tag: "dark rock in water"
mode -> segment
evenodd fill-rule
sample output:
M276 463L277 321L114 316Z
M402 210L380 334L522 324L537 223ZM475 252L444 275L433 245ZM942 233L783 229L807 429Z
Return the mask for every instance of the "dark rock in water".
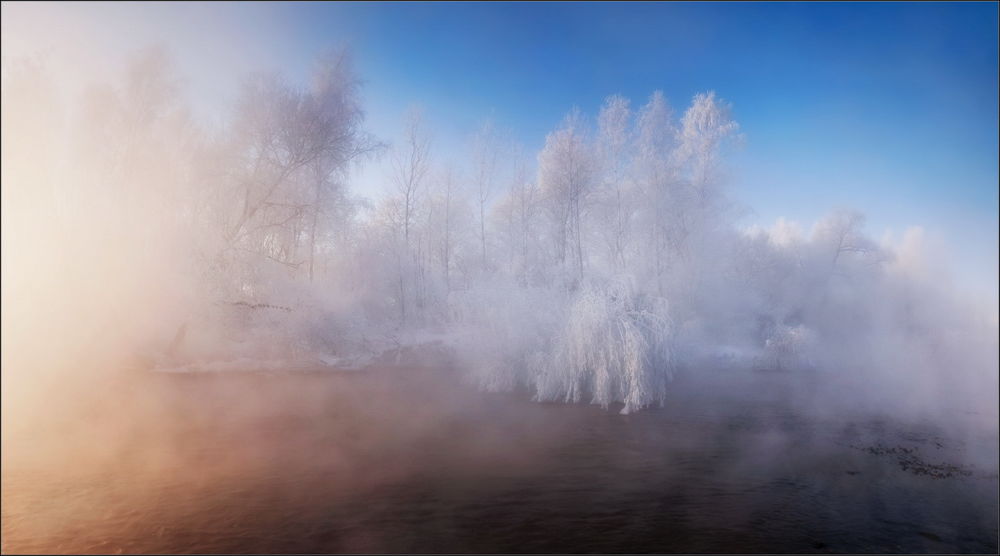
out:
M846 470L846 474L853 476L861 474L861 472L859 471L848 470L847 472Z

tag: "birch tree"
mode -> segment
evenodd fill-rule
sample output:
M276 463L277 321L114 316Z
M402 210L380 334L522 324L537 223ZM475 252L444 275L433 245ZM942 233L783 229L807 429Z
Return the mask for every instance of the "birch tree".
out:
M363 129L364 115L359 95L360 81L353 67L349 50L342 49L328 52L318 59L314 73L313 88L307 109L310 114L310 123L328 135L326 148L312 163L311 182L313 193L309 212L308 259L308 278L313 281L318 233L322 234L321 226L323 221L330 223L344 216L342 210L347 202L344 187L350 166L363 157L381 152L384 145Z
M419 288L414 282L418 264L411 243L420 200L430 168L430 137L424 125L422 111L414 106L408 112L405 118L403 140L393 151L391 163L391 182L395 190L394 207L395 218L391 223L397 239L395 251L398 280L399 305L401 322L405 323L407 319L408 290Z
M583 277L585 262L582 227L586 200L593 188L594 176L594 166L592 152L584 126L583 117L578 108L574 108L564 119L559 129L548 134L544 147L539 156L539 183L548 206L550 219L555 229L556 262L565 268L569 258L579 280Z
M647 232L646 248L643 252L643 259L652 266L652 278L658 294L664 295L664 278L667 265L668 249L672 239L677 237L684 226L685 215L679 211L671 213L671 208L675 208L680 201L676 194L676 174L674 160L674 151L676 147L676 130L672 121L672 111L662 92L656 90L639 112L637 121L634 170L640 186L644 202L640 215L642 226Z
M487 208L497 182L500 178L502 160L507 151L503 135L496 127L492 120L487 120L476 133L472 142L472 160L479 220L479 233L482 267L485 272L488 268L486 221Z
M602 192L605 199L603 215L605 220L603 230L609 260L616 271L620 271L626 267L626 249L629 243L631 211L625 182L630 162L630 125L631 113L628 99L617 94L606 99L598 117L598 153L602 169Z

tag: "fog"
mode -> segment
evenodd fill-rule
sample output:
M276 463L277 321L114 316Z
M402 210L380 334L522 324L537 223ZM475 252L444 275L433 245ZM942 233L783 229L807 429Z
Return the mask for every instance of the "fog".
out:
M626 403L628 411L661 402L675 368L719 364L865 376L879 388L910 388L907 398L932 405L948 395L973 396L996 384L996 313L950 289L947 270L925 247L921 228L910 229L896 245L866 235L863 213L839 208L808 229L781 220L769 229L741 227L741 208L729 201L726 153L744 139L727 103L709 91L676 111L658 91L635 106L629 99L611 95L593 118L575 109L548 135L541 153L525 153L496 122L487 121L463 153L435 153L432 124L413 109L401 144L387 145L365 132L362 88L348 50L317 59L313 83L300 89L276 75L248 75L223 126L203 126L189 116L181 82L165 49L155 47L136 55L115 83L95 83L77 98L64 99L58 78L41 64L17 59L6 65L4 87L4 296L5 380L50 374L66 367L83 377L139 359L152 368L227 361L349 358L432 334L456 344L474 378L488 388L530 387L540 399ZM373 201L355 196L348 181L353 166L390 158L389 193Z
M746 227L746 207L734 203L729 155L754 136L719 93L707 91L690 99L606 97L598 114L573 109L546 137L541 152L527 152L501 122L485 119L463 152L437 152L434 125L415 107L400 124L403 139L392 144L367 132L362 68L355 68L349 48L317 56L311 81L301 85L270 72L245 76L221 123L197 121L168 50L157 46L135 53L112 81L70 90L43 59L3 60L3 428L6 460L72 453L79 464L117 461L139 444L148 470L187 458L172 409L202 400L212 410L202 416L223 420L279 420L284 410L320 419L325 402L347 403L337 385L311 390L306 401L289 386L266 380L250 388L214 389L235 373L305 369L330 373L374 373L385 366L426 367L428 359L449 372L438 394L368 392L371 404L349 402L358 411L383 411L400 427L395 435L433 438L442 417L428 403L517 421L513 408L530 412L526 403L592 404L608 414L642 414L675 404L689 408L700 387L724 393L706 403L737 403L773 392L804 415L887 414L901 420L928 419L964 438L997 430L998 352L997 309L953 287L941 253L918 226L894 241L876 238L866 228L862 209L834 207L816 224L779 220L772 227ZM213 374L203 391L179 399L159 386L135 386L135 377ZM349 181L358 166L384 162L387 194L367 199ZM481 463L534 458L483 436L469 456ZM164 433L139 438L119 412L162 423ZM282 454L334 457L304 439L280 444ZM215 467L247 463L260 456L251 441ZM361 429L371 435L360 443L395 437L388 428ZM565 434L567 417L542 433ZM756 465L743 450L731 465ZM670 395L681 383L688 405Z

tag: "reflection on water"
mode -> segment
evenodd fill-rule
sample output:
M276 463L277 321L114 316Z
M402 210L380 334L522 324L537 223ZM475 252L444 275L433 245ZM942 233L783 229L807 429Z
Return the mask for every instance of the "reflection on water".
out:
M996 431L962 436L931 425L866 417L816 416L805 411L786 384L804 379L785 374L689 375L675 381L666 408L622 416L587 405L535 404L520 394L483 394L458 384L449 370L397 369L358 374L304 373L277 375L142 375L128 381L71 428L37 430L33 436L4 440L2 507L3 552L201 552L996 552L998 540ZM914 472L914 461L929 468L961 471L937 476Z

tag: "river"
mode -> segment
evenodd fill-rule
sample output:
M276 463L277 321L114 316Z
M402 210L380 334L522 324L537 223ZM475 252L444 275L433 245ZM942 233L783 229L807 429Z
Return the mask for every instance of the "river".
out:
M998 548L997 428L947 424L919 418L895 419L877 412L813 411L822 384L814 377L785 373L714 371L680 373L665 406L625 416L593 406L532 402L526 393L484 393L463 383L454 368L425 366L353 372L141 374L120 382L75 418L5 439L2 484L2 552L7 553L218 553L713 552L995 552Z

